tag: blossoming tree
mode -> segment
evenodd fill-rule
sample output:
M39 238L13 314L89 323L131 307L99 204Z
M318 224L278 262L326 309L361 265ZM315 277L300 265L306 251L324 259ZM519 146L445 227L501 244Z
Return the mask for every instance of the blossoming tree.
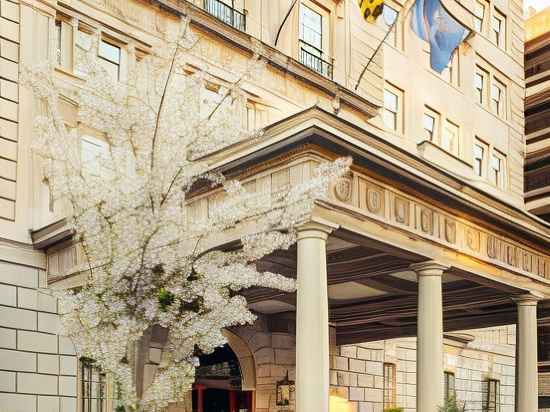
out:
M63 309L62 327L74 343L79 356L91 358L116 381L124 407L129 411L156 411L181 398L193 383L198 354L210 352L225 342L222 329L252 322L256 319L239 291L255 286L294 291L294 281L278 274L258 271L256 261L278 249L289 247L295 240L295 228L307 219L317 198L325 195L330 179L344 172L348 165L345 159L319 166L316 176L307 182L277 193L249 192L236 180L229 181L209 166L208 155L238 141L261 138L259 134L247 133L241 126L243 95L241 85L261 70L261 60L256 54L250 61L249 67L223 88L222 98L214 101L201 98L209 75L202 71L191 73L187 63L190 56L197 55L196 39L185 21L181 31L160 54L149 56L136 63L125 82L112 82L97 58L97 40L87 51L79 50L79 70L86 80L76 96L81 127L70 129L66 126L58 105L60 87L48 66L27 69L23 76L40 103L42 114L35 121L35 151L42 157L53 198L66 205L70 221L87 263L80 270L87 280L79 291L58 292ZM151 384L142 390L136 390L136 347L144 335L154 327L166 328L168 336L162 359ZM200 185L219 191L217 206L210 209L206 220L194 218L190 205L192 190ZM82 125L104 138L107 150L97 158L87 159L81 155ZM241 247L234 249L212 248L225 233L238 233L240 225L254 222L255 230L239 237Z

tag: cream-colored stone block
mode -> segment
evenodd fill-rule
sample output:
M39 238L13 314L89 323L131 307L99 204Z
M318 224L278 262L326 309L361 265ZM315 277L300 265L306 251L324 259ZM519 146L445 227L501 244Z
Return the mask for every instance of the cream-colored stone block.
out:
M58 389L58 376L46 375L31 373L17 373L17 388L19 392L28 393L47 395L57 395Z
M13 329L0 328L0 348L16 349L16 331Z
M50 295L45 292L39 291L37 295L37 309L41 311L48 312L57 313L57 299Z
M36 354L17 351L0 349L0 364L2 369L6 370L19 371L32 372L36 371Z
M374 376L365 374L358 374L357 377L357 384L361 387L373 387L374 385Z
M16 201L16 183L13 181L5 179L1 177L0 178L0 196L4 198Z
M16 162L9 160L1 158L0 159L0 177L8 179L15 180L16 178Z
M0 410L8 412L36 412L36 396L32 395L2 393L0 394L0 406L5 409L0 409Z
M348 346L341 346L340 349L340 355L345 357L352 358L357 358L357 347L355 346L350 345Z
M9 100L0 97L0 117L10 120L15 122L18 121L18 104Z
M63 336L59 336L59 352L60 354L69 355L76 355L74 344L72 342L68 337Z
M17 144L13 141L3 138L0 137L0 156L1 156L8 159L13 161L17 161Z
M19 28L19 24L3 18L0 18L0 36L14 42L19 42L20 34Z
M363 373L365 372L365 361L361 360L354 359L350 359L349 362L349 370L351 371Z
M77 358L74 356L62 356L64 355L60 356L60 374L65 375L69 375L73 376L77 374Z
M0 217L10 220L15 220L15 202L11 200L3 199L0 198Z
M36 288L38 285L38 273L37 269L19 265L4 262L0 262L0 282L14 285L32 288Z
M76 377L68 376L60 376L59 379L59 393L60 395L69 396L76 396L77 392L77 384Z
M354 401L362 401L365 399L364 390L363 388L351 387L349 389L349 400Z
M36 332L18 331L18 349L23 350L40 352L47 353L57 353L57 336L44 333Z
M77 405L76 398L65 397L61 397L63 398L60 398L61 403L60 412L73 412L77 411Z
M364 399L365 401L376 402L382 402L383 398L383 391L380 389L369 388L365 388L364 393Z
M0 0L0 16L6 19L11 20L15 22L19 22L20 18L19 13L19 5L11 1L7 0Z
M53 374L59 374L59 356L57 355L38 354L38 373Z
M19 91L18 84L12 81L4 80L5 79L0 79L0 97L17 102L19 98Z
M59 320L58 315L49 313L44 313L38 312L38 331L45 332L55 334L59 333Z
M0 304L4 305L15 306L16 306L17 300L16 291L16 287L8 285L0 284Z
M18 81L18 64L10 60L5 59L0 56L0 72L2 77L8 80L16 82ZM0 26L0 32L3 30Z
M37 308L37 290L33 289L30 289L19 287L17 291L18 295L17 300L18 298L18 306L21 308L36 310Z
M17 43L10 41L6 39L0 39L0 57L17 62L19 61L19 46Z
M14 372L0 371L0 392L15 392L16 388L16 373ZM0 406L0 411L1 409L1 404Z
M60 399L59 397L49 396L38 396L38 411L36 412L59 412L60 408Z
M3 138L7 140L16 141L18 140L18 124L14 122L3 119L0 118L0 138ZM1 152L2 156L5 155Z
M18 328L32 330L36 330L36 312L21 309L6 307L0 307L0 326L12 328Z
M149 361L153 363L159 364L161 360L162 350L158 348L150 348L149 351Z

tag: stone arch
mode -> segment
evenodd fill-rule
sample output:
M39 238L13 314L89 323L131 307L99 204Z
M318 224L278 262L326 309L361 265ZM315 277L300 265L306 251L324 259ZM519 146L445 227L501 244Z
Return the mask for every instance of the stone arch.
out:
M235 333L228 330L224 329L222 333L226 337L228 345L238 358L241 371L241 385L243 391L256 390L256 377L255 364L253 355L245 341Z

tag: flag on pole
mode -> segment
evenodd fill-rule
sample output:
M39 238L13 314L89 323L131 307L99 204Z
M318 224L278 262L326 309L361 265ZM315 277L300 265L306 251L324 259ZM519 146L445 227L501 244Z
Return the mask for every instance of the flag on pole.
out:
M365 20L370 23L376 21L377 17L382 13L384 6L384 0L358 0L358 4L360 8L361 13Z
M412 10L411 26L413 31L422 39L430 43L430 66L440 74L447 67L454 51L466 36L468 30L448 13L442 5L440 0L416 0Z

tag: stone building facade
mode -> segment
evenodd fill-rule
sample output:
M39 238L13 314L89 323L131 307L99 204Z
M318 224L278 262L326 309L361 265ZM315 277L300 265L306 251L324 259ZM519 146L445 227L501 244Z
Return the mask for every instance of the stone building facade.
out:
M247 409L263 412L284 410L309 411L382 411L386 392L391 403L410 411L436 409L450 386L471 411L536 411L537 316L548 316L550 292L550 226L529 214L523 196L525 144L523 104L524 88L522 0L441 0L445 8L470 31L442 75L429 68L429 46L409 30L411 0L387 0L387 14L373 25L365 22L353 0L192 0L68 0L0 0L0 412L96 412L101 402L83 392L102 377L77 358L68 340L57 335L56 302L37 289L51 285L76 288L83 278L71 270L81 257L59 206L52 203L39 163L30 150L35 104L29 90L19 84L19 67L48 60L56 66L55 75L68 89L81 87L82 78L77 69L76 52L93 34L119 51L116 64L120 82L141 54L166 44L166 33L184 13L201 39L203 55L192 64L207 69L214 85L225 86L233 81L231 65L243 66L259 42L267 67L261 83L246 84L247 100L243 120L251 128L266 128L261 148L247 141L209 159L212 166L268 192L306 180L317 163L344 154L355 158L350 174L335 184L329 200L318 204L310 224L301 228L297 246L265 263L266 267L298 278L302 286L297 294L282 297L249 292L249 304L260 315L257 324L227 332L229 345L240 366L240 391L250 393ZM143 379L149 379L159 361L163 343L152 336ZM296 390L288 406L276 406L277 386L288 375ZM67 125L84 133L76 117L78 103L66 96L62 109ZM206 218L213 193L203 193L190 200L198 218ZM307 15L318 25L307 28L324 34L318 45L307 44L303 32ZM198 391L206 390L197 386L188 403L172 406L171 411L197 410ZM487 392L494 394L493 405L483 398ZM104 397L113 398L107 382Z

